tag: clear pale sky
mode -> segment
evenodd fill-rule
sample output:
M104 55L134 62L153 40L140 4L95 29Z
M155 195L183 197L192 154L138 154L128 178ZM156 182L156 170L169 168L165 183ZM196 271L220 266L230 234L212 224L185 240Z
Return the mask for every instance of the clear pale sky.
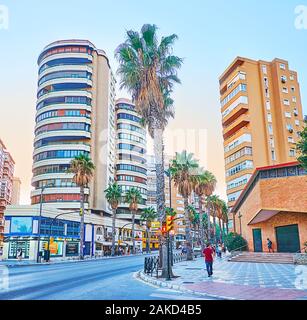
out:
M185 58L184 65L179 74L183 84L177 87L174 95L176 111L176 118L169 123L171 129L198 129L207 130L207 141L202 142L206 153L200 161L218 177L217 192L225 199L224 162L223 157L221 117L220 113L218 77L237 55L254 59L271 60L276 57L289 60L291 69L298 71L304 110L306 115L307 63L307 30L296 30L294 23L296 16L294 10L297 5L307 5L307 0L289 0L285 1L271 0L220 0L216 1L200 0L158 0L154 1L134 0L120 0L116 1L94 0L89 1L69 0L38 1L0 0L0 5L6 5L9 10L9 30L0 30L0 137L4 142L16 161L15 175L20 177L22 181L21 203L29 203L33 142L33 136L37 82L37 57L44 46L55 40L71 38L88 39L98 47L107 51L114 72L117 66L114 56L114 50L124 39L126 29L139 30L144 23L158 24L160 35L175 33L180 37L175 47L175 54Z

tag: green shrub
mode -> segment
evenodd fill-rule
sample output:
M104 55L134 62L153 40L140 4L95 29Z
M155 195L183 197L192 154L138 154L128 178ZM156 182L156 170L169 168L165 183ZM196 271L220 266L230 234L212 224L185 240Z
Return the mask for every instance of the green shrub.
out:
M236 233L232 233L232 232L225 236L225 244L229 252L240 248L240 250L245 251L248 249L247 246L247 241L240 235Z

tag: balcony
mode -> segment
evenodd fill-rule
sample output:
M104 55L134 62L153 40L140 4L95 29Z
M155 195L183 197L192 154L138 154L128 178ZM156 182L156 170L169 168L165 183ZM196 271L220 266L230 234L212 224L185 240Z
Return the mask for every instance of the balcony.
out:
M227 126L233 122L240 116L249 110L249 106L246 104L240 103L237 107L233 109L230 113L225 116L222 121L223 121L223 126Z
M248 115L244 114L241 114L238 118L228 125L223 131L223 136L224 140L228 139L231 136L237 132L237 131L246 126L250 123L250 119Z

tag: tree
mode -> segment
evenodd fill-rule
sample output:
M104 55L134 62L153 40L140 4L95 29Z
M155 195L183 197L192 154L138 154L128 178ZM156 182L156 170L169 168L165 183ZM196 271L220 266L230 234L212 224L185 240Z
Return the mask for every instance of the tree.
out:
M221 209L222 205L221 200L218 195L212 195L208 197L208 200L212 209L211 211L213 214L213 230L214 240L215 244L217 244L217 240L216 223L216 218L218 218L220 223L221 216L222 218L222 213ZM221 228L220 229L221 231Z
M231 231L225 238L225 244L229 252L230 251L231 251L239 249L242 251L244 251L248 249L247 242L242 236L236 233L232 233Z
M305 170L307 170L307 121L305 121L304 129L303 130L300 134L301 139L300 140L297 144L297 149L299 153L298 161L299 161Z
M229 233L228 228L228 221L229 223L228 214L228 209L227 205L225 201L223 201L222 206L222 217L223 225L223 229L225 229L224 224L226 225L226 236Z
M149 134L154 139L154 146L155 162L157 181L156 191L157 195L157 210L161 224L165 217L165 199L164 159L163 152L164 148L163 139L163 132L168 123L169 118L174 116L172 111L173 101L170 96L172 92L175 83L181 83L176 73L182 64L182 59L172 54L174 44L178 37L174 34L163 38L158 42L157 31L157 26L148 24L144 24L140 33L132 30L127 31L127 37L125 42L119 45L115 52L115 56L119 63L118 73L121 79L120 84L121 89L126 89L131 95L136 107L137 112L142 116L144 125L148 127Z
M194 183L193 188L195 193L198 197L199 203L199 212L201 224L201 241L202 249L204 246L204 221L202 217L200 216L203 216L203 210L204 196L210 196L212 193L215 187L216 181L216 179L212 173L200 167L194 179ZM206 215L207 219L206 226L210 228L210 214ZM209 238L210 230L207 230L207 241L209 242Z
M200 221L200 216L198 212L197 212L195 207L194 206L190 204L189 206L188 204L188 209L190 221L193 227L194 231L194 235L193 242L197 241L196 240L196 236L195 238L196 232L197 230L198 232L198 241L199 239Z
M144 209L141 215L141 220L146 222L146 239L147 237L146 246L146 252L149 253L150 251L150 243L151 235L150 230L152 222L156 220L158 216L154 208L152 207L151 207Z
M68 173L72 173L74 174L72 179L74 183L80 187L80 214L81 218L80 225L80 259L83 260L84 258L84 217L85 195L85 189L88 185L92 178L95 167L91 159L85 154L82 154L77 156L71 160L69 169L67 171Z
M104 191L106 195L106 198L112 209L112 240L111 255L114 256L115 254L115 243L116 231L115 227L116 217L116 212L120 201L122 197L122 191L120 187L115 181L113 184L109 184L108 188Z
M193 158L193 154L184 151L181 153L177 153L175 158L172 162L170 167L170 171L176 188L178 189L178 193L182 196L184 200L185 214L185 228L187 255L187 260L192 260L193 258L192 254L191 233L191 225L188 207L189 203L188 199L189 199L193 190L193 176L195 175L195 171L198 167L198 162Z
M134 188L130 188L126 193L125 198L125 202L129 204L129 209L131 213L132 217L132 235L133 247L133 251L134 255L136 253L135 240L135 234L134 236L135 230L135 215L138 209L138 204L141 203L142 199L142 197L140 191L136 188L132 187Z

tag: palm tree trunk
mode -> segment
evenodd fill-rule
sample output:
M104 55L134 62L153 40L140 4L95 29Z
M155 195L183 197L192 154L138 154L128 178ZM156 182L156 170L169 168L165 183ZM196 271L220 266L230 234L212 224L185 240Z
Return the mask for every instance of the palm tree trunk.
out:
M157 211L160 223L162 223L165 217L165 184L164 161L164 153L163 134L163 130L159 129L159 125L157 123L154 132L154 137L153 141L154 145L155 167L156 171L156 193Z
M213 229L214 239L215 245L217 245L217 241L216 230L216 211L214 207L213 210Z
M210 213L211 209L210 204L210 200L208 200L207 207L207 225L208 223L207 229L208 227L207 241L210 242L211 238L211 233L210 218Z
M228 236L229 230L228 225L228 221L226 221L225 225L226 223L226 233Z
M115 227L116 217L116 209L113 209L112 222L112 240L111 255L114 256L115 254L115 241L116 231Z
M202 202L202 198L203 197L199 196L199 224L200 226L199 235L202 251L204 247L204 236L203 219Z
M188 197L184 197L185 216L185 228L186 244L187 256L187 260L193 260L192 250L191 237L191 223L189 215L188 206Z
M219 223L220 235L220 242L222 242L222 230L221 219L220 218L218 219Z
M80 227L80 255L79 253L80 260L83 260L84 258L84 207L85 201L84 186L80 186L80 203L81 213L80 211L81 216Z
M134 210L131 212L132 216L132 238L133 248L132 253L134 254L136 253L135 238L135 212Z
M150 251L150 237L151 237L150 233L150 229L148 225L146 225L147 240L146 249L146 251L147 255Z

